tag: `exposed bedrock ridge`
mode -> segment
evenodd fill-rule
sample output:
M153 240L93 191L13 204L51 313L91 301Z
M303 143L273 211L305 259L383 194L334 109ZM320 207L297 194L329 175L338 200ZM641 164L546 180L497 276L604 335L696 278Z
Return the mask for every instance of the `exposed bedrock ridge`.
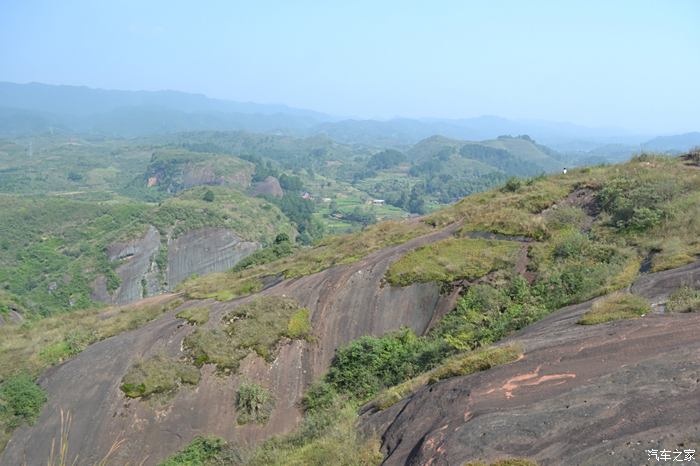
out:
M452 227L372 254L360 261L271 286L259 294L292 296L311 311L314 342L295 341L282 344L276 359L270 364L251 354L242 362L238 375L222 377L206 365L202 371L202 379L196 388L182 387L166 405L159 406L155 401L128 400L119 389L121 379L132 364L141 358L163 351L174 356L180 355L182 339L194 329L174 317L176 310L140 328L93 345L73 359L46 372L38 381L48 392L48 402L36 424L17 429L0 459L1 465L27 464L44 464L51 448L51 442L60 432L60 410L69 411L73 416L69 457L79 456L83 462L90 464L101 459L116 440L125 440L112 461L116 464L137 463L154 464L186 445L195 435L213 434L240 443L253 444L275 434L290 432L302 417L298 405L304 390L325 372L337 347L363 335L379 335L402 326L408 326L418 333L425 333L435 315L449 311L450 297L441 296L438 285L428 283L399 288L383 286L382 279L389 264L407 251L420 245L448 237L456 230ZM269 387L277 401L270 420L264 425L236 426L235 400L236 388L244 377ZM207 326L219 325L222 316L252 297L229 302L193 301L182 306L210 304L211 316Z
M150 225L143 237L110 245L106 251L109 261L125 261L114 270L120 280L120 286L110 294L107 289L107 283L105 277L101 276L96 279L93 285L93 299L113 304L124 304L141 299L144 295L142 280L146 280L148 290L159 290L158 272L153 261L160 247L161 237L157 229Z
M172 289L179 283L193 274L203 274L211 272L228 270L241 260L259 248L260 244L256 242L246 241L232 231L224 228L203 228L186 233L168 242L168 265L167 278L168 288Z
M643 318L590 326L575 324L581 315L589 309L592 301L562 309L505 340L522 345L525 357L516 362L469 376L452 378L424 388L382 412L367 412L362 417L362 429L381 438L386 465L421 464L444 465L480 460L488 462L511 457L529 457L542 465L628 465L648 464L647 449L699 449L700 435L700 314L655 314ZM674 289L700 280L700 262L682 268L643 276L630 289L654 302L663 302Z
M155 226L149 226L143 237L128 241L116 243L109 246L106 252L110 261L124 261L114 270L120 279L120 286L110 294L107 289L107 282L104 276L98 277L93 284L93 299L112 304L125 304L172 289L185 279L194 274L226 271L260 247L259 243L244 240L234 232L226 228L208 227L191 231L168 241L167 268L164 272L158 269L156 259L162 245L162 238Z

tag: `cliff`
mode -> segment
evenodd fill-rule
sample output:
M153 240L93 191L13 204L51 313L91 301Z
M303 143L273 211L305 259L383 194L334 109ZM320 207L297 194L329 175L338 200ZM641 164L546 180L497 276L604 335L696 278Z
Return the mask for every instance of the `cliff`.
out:
M109 261L120 263L114 270L120 281L119 286L110 293L107 289L107 279L100 275L93 283L93 299L112 304L125 304L163 292L173 290L180 282L194 274L203 274L228 270L245 257L261 247L260 243L244 240L234 232L225 228L209 227L193 230L174 238L169 234L165 242L156 228L149 225L145 234L141 237L128 241L115 243L109 246L106 251ZM159 255L168 258L165 262L159 260ZM164 271L160 268L164 264Z
M48 456L52 440L60 431L60 410L70 412L73 418L69 456L79 455L82 461L90 463L101 459L116 440L125 440L113 461L117 464L145 460L145 464L155 464L199 434L214 434L240 443L254 443L272 435L290 431L300 420L299 402L304 389L327 369L336 347L363 335L379 335L402 326L409 326L418 333L425 333L435 316L448 311L453 304L450 296L441 296L438 284L426 283L399 288L383 286L382 278L390 263L412 248L447 237L454 233L453 227L375 253L353 264L335 267L303 278L283 281L264 290L261 294L292 296L309 309L313 328L313 341L297 341L283 343L275 360L270 365L256 355L250 355L243 360L238 374L227 376L216 374L209 365L202 370L202 379L195 389L181 388L164 406L152 400L128 400L119 389L122 377L136 361L161 352L176 356L181 353L182 339L194 329L175 317L176 310L140 328L93 345L73 359L49 370L41 377L40 384L47 390L49 401L36 425L18 428L5 449L0 464L42 464ZM276 407L266 425L236 426L235 398L236 387L246 376L266 385L277 399ZM211 317L207 326L219 326L221 317L251 297L228 302L190 301L179 307L210 306Z

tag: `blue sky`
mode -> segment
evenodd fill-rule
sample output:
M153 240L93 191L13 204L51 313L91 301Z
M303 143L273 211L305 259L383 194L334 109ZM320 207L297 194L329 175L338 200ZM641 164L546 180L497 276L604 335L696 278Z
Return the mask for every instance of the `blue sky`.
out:
M235 100L285 104L341 115L368 117L469 117L487 114L515 118L558 120L596 126L615 126L659 132L700 130L700 0L632 1L446 1L265 1L78 1L0 0L0 80L82 85L118 89L175 89Z

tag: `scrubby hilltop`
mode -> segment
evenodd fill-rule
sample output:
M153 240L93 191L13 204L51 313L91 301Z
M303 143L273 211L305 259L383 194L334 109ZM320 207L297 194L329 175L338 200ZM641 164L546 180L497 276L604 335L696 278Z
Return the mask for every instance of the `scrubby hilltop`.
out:
M577 169L563 175L509 181L501 188L472 196L425 217L376 224L359 233L323 239L318 245L272 261L265 257L232 271L193 278L181 284L176 294L135 306L86 314L65 329L66 315L44 324L55 329L49 336L40 328L2 327L6 335L24 335L2 340L1 376L23 369L43 373L38 382L49 398L33 425L22 423L22 411L5 411L6 427L18 426L0 458L1 464L44 464L60 431L62 411L73 416L67 454L92 464L109 453L111 462L156 464L183 448L168 464L188 464L187 460L256 464L376 464L450 464L518 457L548 463L637 464L646 460L645 447L692 448L698 441L697 394L697 313L700 303L695 259L700 250L700 170L693 159L643 156L623 165ZM49 355L62 345L73 350L53 359ZM73 345L75 332L85 332L84 345ZM651 405L636 403L634 413L624 407L643 399L655 400ZM665 401L662 413L654 405Z

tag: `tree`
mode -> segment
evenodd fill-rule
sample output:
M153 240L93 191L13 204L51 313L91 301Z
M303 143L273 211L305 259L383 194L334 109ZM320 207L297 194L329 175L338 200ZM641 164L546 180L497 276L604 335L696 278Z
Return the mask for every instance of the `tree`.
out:
M277 235L274 242L276 243L274 244L279 244L285 242L289 242L290 240L289 235L285 233L281 233Z
M215 198L213 191L209 190L207 190L203 196L203 198L202 199L207 202L213 202Z

